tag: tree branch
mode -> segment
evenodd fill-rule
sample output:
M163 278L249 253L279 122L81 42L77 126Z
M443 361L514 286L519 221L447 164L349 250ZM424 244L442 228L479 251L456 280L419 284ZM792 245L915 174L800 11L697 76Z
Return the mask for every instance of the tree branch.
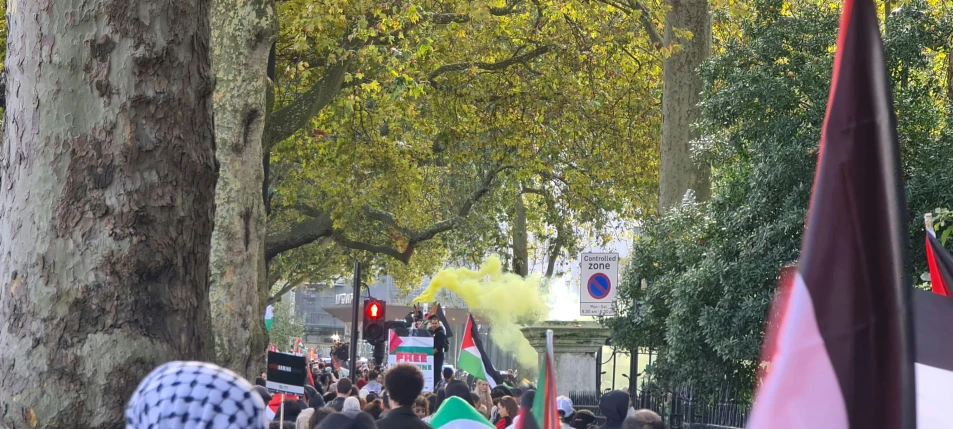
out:
M466 70L473 67L483 70L494 71L502 70L514 64L523 63L543 55L552 51L553 47L550 45L542 45L533 50L521 55L514 55L507 59L502 61L490 63L486 62L466 62L447 64L440 67L435 70L428 75L429 80L433 81L437 77L446 73Z
M339 244L350 249L366 251L389 256L405 264L409 263L417 245L432 238L441 233L451 230L463 222L477 202L490 192L494 180L501 172L511 167L503 166L489 171L478 188L461 204L459 209L453 217L436 223L426 228L418 230L411 230L400 226L394 215L385 211L371 208L365 209L368 217L385 225L397 228L407 237L407 246L402 250L384 245L378 245L349 239L340 231L335 232L331 237Z
M661 49L664 45L664 41L655 25L652 21L651 15L648 9L637 0L630 0L629 3L635 11L639 11L639 19L653 44L657 49Z
M317 217L313 217L292 226L288 232L274 235L270 235L266 238L265 251L265 255L266 261L269 261L280 253L297 248L315 241L321 238L331 236L333 232L333 224L329 213L322 213Z
M264 142L264 153L269 152L274 145L291 136L300 129L306 127L314 117L325 107L331 103L341 89L350 60L344 60L331 65L327 69L323 78L306 91L300 95L288 105L272 113L266 126Z

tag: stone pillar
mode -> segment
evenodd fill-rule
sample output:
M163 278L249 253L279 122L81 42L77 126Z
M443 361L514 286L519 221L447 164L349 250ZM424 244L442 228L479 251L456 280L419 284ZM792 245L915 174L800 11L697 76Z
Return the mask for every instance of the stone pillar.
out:
M598 366L597 359L598 352L609 336L609 330L595 322L583 321L547 321L539 324L521 329L523 334L534 348L542 355L546 348L546 330L553 330L554 346L555 371L557 390L557 395L567 395L572 391L580 391L596 392L599 376L596 371Z

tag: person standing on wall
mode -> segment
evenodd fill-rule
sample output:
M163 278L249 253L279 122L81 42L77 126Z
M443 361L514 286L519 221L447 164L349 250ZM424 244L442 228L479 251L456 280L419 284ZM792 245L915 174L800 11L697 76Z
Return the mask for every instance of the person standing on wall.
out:
M444 361L445 352L449 349L447 338L444 328L441 325L439 318L435 313L429 317L429 329L434 339L434 386L438 385L441 380L441 373Z

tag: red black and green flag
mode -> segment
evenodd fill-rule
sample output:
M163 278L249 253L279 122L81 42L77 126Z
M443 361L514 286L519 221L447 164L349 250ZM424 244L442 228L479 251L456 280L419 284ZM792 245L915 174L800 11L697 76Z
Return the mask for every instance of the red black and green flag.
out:
M932 291L937 294L949 297L953 288L953 256L943 247L934 230L931 224L932 222L928 220L926 230L926 255L929 267Z
M912 286L904 274L905 251L909 242L904 214L906 205L901 176L895 117L874 0L844 0L828 107L821 137L820 152L800 256L773 338L775 342L747 425L749 429L800 429L811 426L832 429L912 429L916 428L914 350L910 318L910 297Z
M560 424L557 405L556 381L554 371L553 336L553 331L547 330L546 354L541 361L540 374L537 384L538 389L531 407L521 407L516 429L560 429Z

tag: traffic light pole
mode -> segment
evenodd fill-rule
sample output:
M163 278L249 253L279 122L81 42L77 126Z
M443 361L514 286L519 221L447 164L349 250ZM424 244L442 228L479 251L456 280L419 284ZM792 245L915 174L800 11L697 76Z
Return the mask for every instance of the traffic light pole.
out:
M361 262L355 262L353 277L352 317L349 366L349 376L352 382L356 383L357 379L356 375L357 370L358 327L358 315L360 307L359 304L361 301L360 296L361 274Z

